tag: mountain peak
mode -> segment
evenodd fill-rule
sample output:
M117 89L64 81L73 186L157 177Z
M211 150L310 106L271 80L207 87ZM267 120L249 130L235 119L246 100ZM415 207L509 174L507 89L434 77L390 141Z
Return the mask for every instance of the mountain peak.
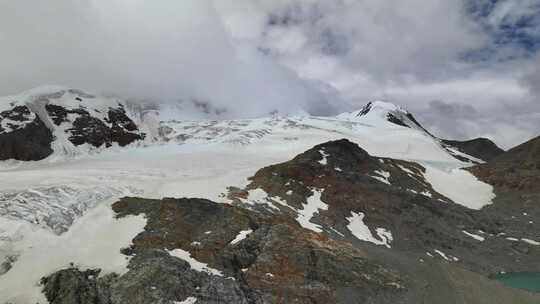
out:
M341 114L337 116L337 118L351 121L365 122L374 125L379 125L384 124L393 127L397 125L403 127L417 129L427 133L427 134L431 135L426 129L421 126L411 113L402 107L392 103L378 100L367 103L361 110Z
M358 112L357 116L364 116L369 114L370 113L386 113L397 112L408 113L406 110L399 106L395 104L388 102L378 100L376 101L372 101L367 104Z

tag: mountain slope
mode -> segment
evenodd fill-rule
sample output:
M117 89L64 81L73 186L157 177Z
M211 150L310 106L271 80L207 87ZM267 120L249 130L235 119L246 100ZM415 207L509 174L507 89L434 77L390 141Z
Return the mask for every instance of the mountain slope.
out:
M521 271L534 269L536 246L529 246L531 251L520 257L521 263L516 263L513 255L508 255L508 251L499 249L515 245L502 236L510 231L521 238L536 240L537 236L525 226L518 230L515 225L504 225L507 212L485 212L490 206L477 210L465 207L440 193L432 185L424 167L417 164L393 159L372 157L358 146L346 140L340 140L319 145L299 155L290 161L261 169L251 178L251 182L243 189L233 189L230 196L237 205L264 213L277 214L281 213L293 217L305 228L329 234L337 239L360 240L387 247L397 251L416 252L419 258L426 256L426 252L441 259L466 265L469 269L486 274L494 273L501 269ZM484 241L480 242L470 235L480 235ZM355 226L363 228L355 232ZM483 259L489 253L490 259Z
M83 155L93 151L100 151L113 145L124 146L147 139L154 142L173 141L180 143L193 142L212 142L219 140L234 144L248 144L275 132L287 133L287 129L310 128L323 129L330 133L354 136L363 135L367 141L377 141L373 143L363 143L363 147L376 155L413 159L422 159L441 148L447 151L437 151L437 159L446 154L466 162L479 162L490 159L497 150L496 146L486 140L475 140L470 142L444 141L433 136L419 124L412 114L393 104L378 101L368 103L362 110L327 118L307 116L277 117L246 120L219 121L215 120L183 121L174 120L175 116L186 116L185 111L196 111L188 107L158 106L145 103L137 105L118 99L92 95L76 89L50 86L34 89L15 96L0 98L0 160L12 159L21 160L61 159L71 156ZM209 111L207 107L200 106L201 111ZM376 128L379 138L372 135ZM427 144L434 146L422 148ZM408 151L412 149L423 151Z
M505 151L498 147L493 142L488 139L484 138L477 138L470 140L465 141L447 140L442 140L442 143L446 146L458 151L482 160L485 161L490 161L496 157L504 153Z
M31 112L27 106L14 104L12 108L0 111L0 160L13 159L26 161L43 159L53 153L51 146L53 139L53 135L51 131L35 113Z
M486 207L484 211L495 214L506 214L499 220L500 224L509 227L506 232L507 239L514 240L513 251L522 252L529 250L522 245L523 238L518 235L525 229L537 234L540 229L540 211L538 207L540 203L540 137L536 137L498 156L487 163L468 168L469 171L485 182L493 185L493 190L496 195L492 205ZM532 243L540 245L535 238ZM526 237L525 242L531 242Z
M353 112L340 114L336 118L351 121L361 122L373 125L386 125L393 124L399 126L417 130L433 138L451 155L460 161L472 163L479 163L487 161L504 152L491 141L485 138L479 138L465 141L447 140L437 138L422 126L410 112L400 107L390 103L379 101L375 101L367 104L363 109Z
M144 134L138 131L138 127L127 114L124 103L113 99L94 96L78 90L59 87L40 87L15 96L11 96L0 99L2 106L0 114L0 160L12 159L21 160L40 160L50 156L54 151L58 154L75 154L79 152L114 145L125 146L135 141L144 139Z
M517 146L502 154L492 159L490 162L473 167L470 170L482 179L499 188L511 190L516 190L528 192L540 192L540 137L536 137L527 142Z
M119 276L102 276L96 280L99 270L68 268L53 273L43 280L46 295L51 303L86 303L76 299L94 297L94 303L172 303L190 300L199 303L269 303L284 302L307 303L350 303L356 301L374 303L460 303L465 299L472 303L537 303L539 296L508 288L488 279L486 275L501 271L537 270L539 249L532 244L517 256L510 250L515 244L500 234L506 227L497 224L500 216L466 208L452 202L435 192L423 177L424 167L413 163L385 158L375 158L346 139L318 145L287 162L266 167L258 171L244 190L232 189L230 196L234 206L198 199L172 199L154 200L126 197L111 206L119 218L144 214L147 221L146 226L122 252L131 256L127 272Z
M111 284L126 284L124 279L140 274L138 266L152 261L152 269L159 269L163 252L141 256L130 275L117 281L106 275L115 272L121 276L129 272L130 261L119 250L135 243L147 222L142 216L127 215L117 219L109 206L123 196L143 197L154 208L165 206L157 201L165 197L200 197L219 203L234 203L241 209L249 208L263 221L276 216L272 223L284 221L294 239L268 247L269 252L283 250L296 242L303 244L298 252L316 258L326 245L316 242L323 236L332 242L346 242L364 253L370 252L369 260L384 268L397 270L414 279L414 267L450 269L440 274L428 270L427 275L442 281L450 280L450 274L474 277L472 270L485 274L500 270L519 269L520 265L509 265L503 253L493 255L502 262L497 269L489 262L478 262L472 255L482 255L490 246L473 246L477 241L455 227L461 225L476 236L479 228L495 234L502 229L477 211L492 210L493 188L462 168L471 164L460 161L437 139L424 130L409 113L389 103L379 109L375 103L360 117L276 116L256 119L183 121L162 119L166 113L159 107L137 108L124 101L92 95L69 89L45 88L20 95L14 104L1 103L8 110L19 105L27 106L29 113L19 125L23 129L38 117L50 132L53 141L44 137L53 154L40 161L0 161L0 294L16 303L45 303L38 280L72 264L80 270L72 269L50 279L59 288L51 288L49 296L64 294L61 278L71 277L90 289L107 282L80 280L84 275L97 272L79 273L85 269L101 269L100 278L109 278ZM310 285L304 294L292 294L301 298L310 291L336 288L327 277L336 274L319 272L314 286L301 280L293 281L291 286ZM270 168L279 168L279 174L300 179L304 185L295 184L292 199L287 196L288 187L284 179L275 181L268 165L284 163ZM287 284L272 287L261 272L255 272L259 277L252 280L257 294L265 289L283 290ZM523 265L529 265L529 253L535 253L533 245L521 241L510 243L522 253ZM412 282L411 299L422 294L421 289L429 280L424 278ZM196 258L220 271L226 270L209 257L192 252ZM440 263L454 263L452 257L460 258L472 266L466 270ZM485 236L489 243L504 249L509 240ZM165 262L188 274L185 264L168 257ZM159 246L163 245L160 234L142 234ZM536 240L534 236L523 233L516 225L514 237ZM9 118L1 121L6 130L20 128ZM349 224L365 234L362 241L349 231ZM295 260L302 273L316 270ZM345 262L322 259L341 269ZM447 288L448 298L453 299L456 286ZM418 259L432 259L426 252L434 257L430 265L420 263ZM340 196L338 192L355 193L355 198ZM237 190L239 196L230 196L229 186ZM343 295L357 295L356 286ZM139 210L137 214L146 215L156 210ZM276 200L268 202L268 193L275 193ZM223 228L225 234L238 233L231 228ZM493 218L498 220L502 211L494 210ZM325 186L325 191L314 191L313 186ZM207 212L220 209L209 203ZM431 294L434 298L442 290L434 288ZM475 156L465 155L465 160L475 160ZM331 196L327 184L336 189ZM408 247L417 248L403 256ZM448 261L434 249L447 254ZM328 208L328 212L317 212L318 208ZM192 250L178 243L182 251ZM485 276L475 278L485 284ZM302 230L302 223L313 230ZM390 111L395 118L388 121ZM399 268L402 263L411 267ZM271 263L264 267L277 267Z

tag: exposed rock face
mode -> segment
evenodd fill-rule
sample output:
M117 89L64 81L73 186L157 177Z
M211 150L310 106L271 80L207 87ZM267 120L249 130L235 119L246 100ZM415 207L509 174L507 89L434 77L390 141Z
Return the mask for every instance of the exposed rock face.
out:
M453 157L463 162L476 163L483 161L488 161L504 152L492 142L486 138L481 138L465 141L442 140L431 133L419 123L412 113L398 106L385 102L377 101L375 102L370 102L359 111L340 115L343 119L354 120L370 123L371 122L384 120L398 126L415 129L431 137L444 149Z
M94 147L109 147L114 143L124 146L145 138L144 134L127 114L123 104L104 98L98 98L78 90L57 89L44 92L40 92L14 97L14 101L7 104L2 104L2 109L7 109L0 112L0 160L13 159L26 161L44 159L53 153L55 143L69 150L75 146L88 144Z
M31 112L27 106L16 106L10 110L4 111L0 113L0 160L14 159L26 161L43 159L48 156L53 152L51 146L53 139L52 133L36 114Z
M372 157L356 145L344 140L319 145L288 162L263 168L256 173L251 182L245 189L232 189L231 196L235 204L270 214L285 214L298 220L298 213L309 205L309 198L320 191L320 198L327 206L327 210L319 209L310 221L319 225L322 231L336 239L343 239L355 244L364 243L352 234L349 226L352 214L363 214L363 223L367 226L372 237L371 243L386 244L392 247L386 254L391 256L401 251L416 255L416 261L429 255L458 264L467 269L487 275L504 270L525 271L537 268L539 247L521 242L513 242L506 239L505 234L533 239L537 236L521 221L508 221L510 208L498 206L474 210L458 205L435 191L423 176L423 166L398 160ZM250 192L262 188L268 198L257 201L250 200ZM485 241L479 241L467 235L464 231L482 236ZM391 232L392 239L380 231ZM540 218L532 213L531 220Z
M64 123L72 124L64 131L69 134L69 140L76 146L88 143L95 147L105 146L110 147L113 143L117 143L121 146L125 146L135 141L144 139L144 134L138 132L138 127L126 114L124 107L120 105L116 108L109 108L105 117L101 119L92 114L87 110L83 108L68 109L64 107L53 104L47 104L46 107L47 112L56 126L60 126Z
M349 298L362 303L386 303L396 301L406 288L399 273L370 260L363 252L344 242L332 240L325 236L302 229L290 219L277 217L268 218L243 209L199 199L177 199L152 200L125 198L113 206L119 217L144 213L148 218L147 227L133 241L133 246L124 252L134 256L129 263L129 271L123 276L96 278L94 270L84 272L74 269L61 270L43 280L45 294L51 303L87 303L83 298L95 299L90 303L170 303L192 297L197 298L197 303L350 303ZM215 269L212 273L194 270L187 262L168 253L175 250L189 252L192 258L208 265L209 269ZM241 231L250 231L244 238L238 238Z
M487 162L504 153L505 151L500 148L494 143L490 140L485 138L478 138L470 140L465 141L447 140L442 140L443 144L452 148L456 149L461 152L477 158Z
M107 290L99 287L103 287L103 279L98 280L100 269L92 270L80 271L74 268L62 270L42 280L42 283L45 287L43 292L50 303L58 304L63 303L79 303L83 304L106 303L107 295Z
M282 212L295 218L297 210L308 204L307 200L316 191L321 191L321 198L328 206L328 210L318 212L313 221L319 223L324 227L333 227L326 232L339 237L333 229L354 239L348 228L348 218L353 213L367 214L363 221L370 227L380 227L393 232L394 240L391 246L402 246L416 248L423 250L422 254L431 248L449 248L455 239L464 239L457 233L452 233L450 229L436 228L456 225L452 220L457 220L463 225L470 225L472 229L488 229L477 225L486 225L466 208L450 203L449 199L437 193L423 177L424 168L418 164L397 160L373 157L356 145L346 140L340 140L316 146L288 162L264 168L258 171L244 191L233 192L232 197L237 204L265 212L276 212L265 205L250 206L245 204L249 191L260 188L266 192L269 197L277 197L286 202L287 206L275 205ZM424 219L433 217L437 219L429 222ZM376 235L375 229L371 232Z
M51 303L86 303L84 299L94 299L92 303L171 303L194 299L199 303L519 303L539 303L540 296L505 287L487 277L499 271L539 271L540 246L521 241L507 240L508 236L534 239L537 229L513 218L512 213L537 201L533 196L528 196L532 201L512 205L509 201L498 201L480 210L472 210L454 203L434 190L424 177L424 168L418 164L373 156L345 139L316 146L287 162L263 168L254 175L246 189L231 189L230 195L233 205L216 204L205 199L169 199L157 200L126 198L114 204L113 209L119 217L142 214L148 219L145 229L134 238L132 246L122 251L131 257L128 272L120 276L110 275L96 278L93 270L64 269L43 280L45 293ZM352 227L354 215L362 221L364 238ZM540 213L527 210L529 219L540 222ZM535 155L527 149L517 149L517 155ZM530 170L532 158L523 165Z
M495 186L498 191L519 191L525 193L540 193L540 136L533 139L510 150L492 159L490 162L470 168L470 171L486 182Z
M417 129L421 130L427 134L433 137L415 118L411 113L404 109L391 103L378 101L374 102L370 102L363 107L356 115L357 117L378 116L384 116L383 118L389 122L404 127Z
M485 212L499 215L499 222L506 227L505 232L507 236L515 240L516 236L524 235L528 238L534 239L540 230L540 136L531 140L512 149L487 162L467 169L485 182L493 185L496 196L494 204L485 208ZM511 249L518 255L531 249L520 242L515 242ZM525 232L533 232L528 234Z

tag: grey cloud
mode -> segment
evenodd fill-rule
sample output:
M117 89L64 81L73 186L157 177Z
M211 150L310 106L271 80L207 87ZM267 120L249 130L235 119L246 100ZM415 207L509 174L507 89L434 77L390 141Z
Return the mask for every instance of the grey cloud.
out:
M233 40L225 28L219 14L210 0L189 0L183 1L165 0L160 2L109 0L80 1L58 0L53 2L22 0L0 2L0 42L2 46L0 66L0 94L17 93L35 86L47 84L57 84L113 93L128 97L147 98L164 101L194 98L208 101L219 107L227 107L232 116L257 116L277 108L282 112L295 112L309 106L312 101L318 103L328 97L326 92L297 76L295 72L276 63L273 59L258 52L249 44Z
M471 105L462 105L454 103L442 101L431 101L426 109L417 112L417 118L427 129L432 131L435 135L443 138L463 140L479 137L485 137L492 140L504 149L508 149L540 134L540 126L537 122L540 121L540 113L528 110L530 105L526 104L521 106L513 107L504 104L498 107L491 108L487 110L481 110Z
M540 53L536 58L536 60L532 62L531 67L531 69L523 76L523 80L525 84L529 89L533 95L536 100L536 104L540 104Z
M471 130L471 126L464 125L464 122L468 121L472 121L480 119L479 112L471 105L461 105L438 100L429 102L429 105L427 109L419 112L418 119L437 136L449 139L468 139L472 133L479 130Z
M470 49L480 47L487 39L475 24L460 12L460 1L425 1L415 0L404 2L366 1L320 1L289 1L288 9L278 9L276 14L281 11L286 20L294 19L294 27L300 28L306 39L304 51L308 53L321 53L325 55L340 56L345 66L365 71L373 77L396 81L409 74L424 78L438 77L445 70L455 69L453 62L458 58L460 53ZM279 32L283 27L290 26L290 22L276 24ZM262 42L272 45L277 35L270 35L271 40ZM267 32L273 30L271 25Z
M532 1L500 1L495 4L491 1L408 1L404 2L366 1L275 1L276 5L268 5L269 1L259 0L249 4L270 13L274 21L260 26L261 35L252 32L248 35L243 34L244 29L233 22L229 26L236 35L247 36L257 45L261 45L286 66L299 72L302 77L315 79L334 85L355 109L370 100L383 99L402 105L423 117L439 133L448 137L464 139L480 136L490 137L505 147L509 147L538 134L535 119L540 112L537 106L538 98L529 94L538 87L537 70L529 71L528 66L540 65L529 58L527 53L511 44L500 44L504 25L515 24L529 14ZM461 5L465 3L477 5L473 10L480 13L476 16ZM483 54L475 62L474 53Z
M429 104L429 111L434 114L438 116L443 116L447 119L451 120L460 119L472 119L477 118L479 113L472 105L468 104L463 105L463 104L448 103L443 101L438 100L436 101L431 101Z
M123 95L164 100L193 99L207 101L217 108L227 108L231 117L259 116L275 110L284 113L308 112L319 115L328 115L361 107L371 99L384 99L406 107L443 135L453 137L489 136L507 147L538 134L540 62L530 51L517 50L512 43L499 45L503 24L518 25L523 18L530 18L529 37L535 37L535 19L527 17L537 0L509 1L470 0L458 1L435 0L386 1L374 0L165 0L159 2L112 0L74 1L66 0L45 1L0 1L0 42L2 46L0 66L0 94L15 93L42 84L60 84L98 91L109 91ZM464 7L464 3L471 4L476 15Z

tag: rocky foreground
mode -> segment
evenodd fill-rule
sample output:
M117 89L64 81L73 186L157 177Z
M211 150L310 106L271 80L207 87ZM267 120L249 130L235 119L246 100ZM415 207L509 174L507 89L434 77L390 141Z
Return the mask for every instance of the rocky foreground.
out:
M218 204L207 200L194 198L153 200L141 198L124 198L112 206L118 218L143 214L147 219L146 227L123 252L129 260L129 271L123 275L109 274L100 276L100 269L66 268L42 279L43 291L50 303L91 303L95 304L116 303L540 303L540 295L505 287L489 277L501 271L540 271L540 244L536 243L540 220L538 188L526 181L539 177L535 142L493 158L490 162L469 169L483 180L494 184L497 197L493 204L478 210L469 209L436 192L424 177L425 169L419 164L387 158L375 158L346 139L318 145L287 162L260 169L245 189L231 188L229 194L230 204ZM503 182L508 174L527 176L521 184Z

